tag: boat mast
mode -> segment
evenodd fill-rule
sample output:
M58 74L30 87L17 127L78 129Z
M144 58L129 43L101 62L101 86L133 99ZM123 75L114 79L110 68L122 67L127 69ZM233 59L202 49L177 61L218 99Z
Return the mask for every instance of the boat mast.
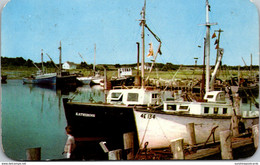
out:
M93 67L94 73L95 75L95 70L96 56L96 44L94 44L94 63Z
M44 73L44 69L43 60L43 49L41 49L41 57L42 69L42 75Z
M58 49L60 50L59 61L59 70L61 76L62 64L61 66L62 60L61 62L62 57L62 53L61 40L60 43L60 47Z
M205 94L205 50L206 42L206 38L204 38L203 54L203 70L202 77L201 88L200 92L201 98L202 101Z
M142 54L141 69L141 76L142 82L141 80L142 86L143 89L145 84L144 79L144 71L145 55L145 34L144 36L145 30L145 25L146 23L145 16L146 0L144 0L144 6L141 12L142 19L140 20L141 22L142 32L141 36L142 42Z
M206 47L205 51L206 61L206 92L209 92L210 91L209 87L210 75L210 26L212 25L216 25L217 23L210 24L209 21L209 16L210 6L208 0L206 0L206 25L205 23L206 29Z

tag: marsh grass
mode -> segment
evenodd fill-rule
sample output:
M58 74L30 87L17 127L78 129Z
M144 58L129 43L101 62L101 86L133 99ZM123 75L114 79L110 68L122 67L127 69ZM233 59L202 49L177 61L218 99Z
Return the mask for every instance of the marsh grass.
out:
M203 71L199 68L184 68L179 70L159 71L153 70L150 75L148 70L145 71L145 77L149 76L151 78L158 79L156 78L167 79L191 79L189 80L197 79L201 79ZM11 67L13 68L2 68L1 73L3 75L7 75L9 80L10 79L22 79L23 77L27 77L37 72L37 68L33 67L30 68L26 67L15 67L17 68ZM224 80L231 79L229 78L234 77L238 76L238 70L219 70L217 74L217 78ZM94 75L93 71L92 70L82 69L73 69L75 70L70 70L71 73L80 73L84 75L85 76L89 76ZM117 77L118 73L116 69L112 70L107 70L107 78L111 80L111 77ZM250 71L248 70L240 70L240 77L245 78L249 78L250 76ZM56 68L47 68L46 71L48 73L56 72ZM253 70L251 74L251 77L256 77L256 75L260 72L257 70ZM99 70L100 75L104 75L104 70ZM133 70L133 75L137 75L137 70Z

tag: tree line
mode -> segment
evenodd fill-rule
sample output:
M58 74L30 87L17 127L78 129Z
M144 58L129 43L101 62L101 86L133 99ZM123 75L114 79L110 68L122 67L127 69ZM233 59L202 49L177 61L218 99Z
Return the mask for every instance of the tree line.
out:
M11 58L5 57L1 57L1 67L3 68L28 67L34 67L34 63L31 59L26 60L22 57ZM99 70L103 70L104 68L108 70L113 69L115 69L123 67L129 67L134 68L138 64L134 63L136 64L117 64L113 65L105 64L100 64L96 66L96 69ZM180 65L169 63L164 64L162 63L156 63L153 68L157 68L161 71L163 71L176 70L180 68ZM87 69L89 70L93 69L93 64L88 64L84 62L81 62L81 63L77 65L77 69ZM225 65L221 65L221 69L235 70L239 70L238 69L239 66L228 66L224 64ZM51 68L55 68L55 65L50 61L46 61L48 62L43 62L44 67ZM201 69L204 67L201 65L193 66L195 65L182 65L185 67L195 68L194 67ZM250 66L240 66L240 69L243 70L249 70L250 68ZM259 70L259 66L257 65L253 65L252 68L254 70ZM35 63L40 69L42 64L43 63ZM151 67L151 63L147 63L146 65L150 65ZM213 68L215 67L213 66L212 66Z

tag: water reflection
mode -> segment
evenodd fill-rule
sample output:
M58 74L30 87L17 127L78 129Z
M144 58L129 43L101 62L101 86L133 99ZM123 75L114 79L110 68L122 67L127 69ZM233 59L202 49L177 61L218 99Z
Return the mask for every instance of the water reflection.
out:
M21 80L8 80L8 84L2 84L2 102L1 106L2 118L2 141L5 154L10 158L16 160L26 160L26 149L30 148L41 147L42 160L51 159L59 159L63 158L62 152L66 141L66 135L64 129L67 124L65 117L62 101L62 97L69 97L74 96L76 92L77 94L75 98L83 102L89 102L90 100L97 101L104 101L104 95L101 88L96 86L97 87L92 88L88 86L79 87L79 88L74 87L56 88L56 86L42 86L30 84L23 84Z
M92 86L90 87L89 85L85 85L81 87L78 87L76 91L76 92L69 96L69 97L73 99L73 101L78 102L96 103L100 103L105 102L105 93L104 88L98 85Z

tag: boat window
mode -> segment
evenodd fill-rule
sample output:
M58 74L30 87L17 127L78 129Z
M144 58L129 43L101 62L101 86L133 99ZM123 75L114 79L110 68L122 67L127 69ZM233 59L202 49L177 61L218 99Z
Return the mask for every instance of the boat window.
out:
M153 93L152 96L152 98L158 98L158 94L157 93Z
M218 107L214 107L214 114L218 114L218 110L219 108Z
M182 110L187 110L189 106L180 106L179 109Z
M111 96L111 98L120 98L118 97L122 94L120 93L112 93Z
M167 110L172 110L176 111L176 105L167 105Z
M121 93L112 93L111 96L111 101L116 102L122 102L123 98L123 94Z
M204 113L207 114L209 113L209 107L204 107Z
M207 98L213 98L215 96L213 95L207 95Z
M227 108L223 108L223 114L227 114Z
M138 101L138 93L128 93L127 101Z

